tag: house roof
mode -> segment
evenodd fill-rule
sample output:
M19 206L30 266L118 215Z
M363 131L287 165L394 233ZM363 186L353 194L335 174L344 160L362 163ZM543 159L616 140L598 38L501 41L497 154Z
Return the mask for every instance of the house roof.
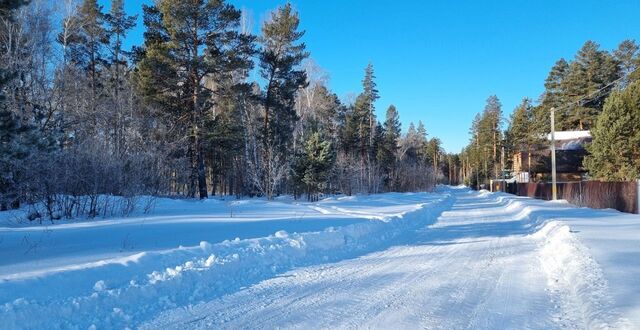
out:
M585 130L581 131L556 131L554 134L554 139L557 141L570 140L574 140L592 138L591 134L589 130ZM547 137L548 140L551 140L551 134L548 134Z

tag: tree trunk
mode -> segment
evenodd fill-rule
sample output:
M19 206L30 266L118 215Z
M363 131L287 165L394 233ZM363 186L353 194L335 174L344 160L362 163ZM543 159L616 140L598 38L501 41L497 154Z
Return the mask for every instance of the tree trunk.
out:
M200 125L202 121L202 114L198 102L198 97L200 85L200 80L198 74L196 63L198 56L198 48L199 44L197 32L197 28L193 28L193 36L192 60L193 62L191 70L193 89L192 95L193 125L193 148L196 155L195 159L196 163L192 165L196 173L198 186L199 196L200 199L204 199L208 197L206 178L204 159L203 155L202 136Z

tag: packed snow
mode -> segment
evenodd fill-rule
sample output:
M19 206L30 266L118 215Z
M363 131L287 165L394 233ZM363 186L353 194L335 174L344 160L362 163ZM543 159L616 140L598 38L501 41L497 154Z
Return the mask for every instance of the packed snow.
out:
M0 268L0 328L230 328L472 328L477 329L640 328L640 216L613 211L578 208L566 203L540 201L501 193L475 192L463 187L441 187L434 193L399 193L327 198L313 204L284 198L272 202L261 199L191 201L159 199L153 213L130 218L96 220L37 226L10 221L16 214L0 213Z

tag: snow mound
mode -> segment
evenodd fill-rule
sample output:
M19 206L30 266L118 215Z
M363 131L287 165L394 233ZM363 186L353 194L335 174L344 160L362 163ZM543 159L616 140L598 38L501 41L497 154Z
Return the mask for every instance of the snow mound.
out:
M127 328L140 323L164 310L205 301L231 292L299 266L310 265L351 258L388 246L411 234L413 229L433 223L441 212L451 203L451 197L445 194L421 194L411 198L423 201L415 207L386 216L378 215L383 221L366 221L339 227L330 227L322 231L293 233L282 230L263 238L227 240L216 244L204 241L195 246L141 253L133 260L116 263L104 263L91 268L79 268L46 275L46 277L0 282L0 313L2 317L1 328ZM353 205L340 210L345 213L360 215ZM50 285L65 282L64 287L56 289ZM21 298L25 292L31 292L33 298ZM349 202L355 199L345 199Z
M572 233L569 226L556 221L552 221L531 236L540 240L540 259L543 271L547 274L549 288L563 298L561 302L563 314L558 317L563 321L563 327L570 327L580 324L589 329L631 329L630 324L615 311L614 303L609 294L608 284L599 265L591 256L588 250ZM572 319L576 314L580 319Z

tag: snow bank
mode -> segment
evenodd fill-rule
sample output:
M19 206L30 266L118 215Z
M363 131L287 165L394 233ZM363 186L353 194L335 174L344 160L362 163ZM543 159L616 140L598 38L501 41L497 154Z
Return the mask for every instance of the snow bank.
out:
M493 193L483 191L472 193L484 200L476 208L446 211L446 215L457 215L459 225L468 225L479 219L487 224L500 222L500 225L489 226L478 234L493 236L520 234L528 236L538 244L540 265L548 280L551 294L558 297L559 321L568 327L596 329L601 328L635 328L629 324L640 324L640 252L640 217L611 210L597 210L574 206L565 201L544 201L497 192ZM497 206L502 212L495 212ZM438 223L431 228L438 229Z
M374 215L366 214L352 205L345 207L345 203L356 202L352 197L317 204L324 209L328 207L352 215L378 219L315 232L293 233L281 230L270 236L261 238L229 240L215 244L203 241L199 245L158 251L143 252L117 263L110 262L92 267L72 269L26 280L0 282L0 328L120 328L132 326L164 310L208 300L244 287L296 267L352 258L400 242L408 235L412 235L411 229L433 223L441 212L451 204L450 195L418 194L414 198L423 201L414 208L387 216L375 213L375 206L361 205L374 210ZM374 198L393 198L393 194L388 196Z
M631 255L640 256L640 244L633 249L627 236L635 236L635 242L640 234L640 217L623 213L613 210L597 210L574 206L565 201L542 201L498 192L489 194L479 193L483 197L504 205L505 212L518 212L508 220L518 222L522 228L522 232L538 242L540 265L547 277L550 290L553 295L559 298L558 304L561 312L557 317L564 327L573 327L593 329L633 329L632 323L627 317L633 315L638 308L633 302L624 301L635 292L640 293L633 274L640 272L637 260L629 260ZM609 279L614 279L614 285L618 294L613 296ZM637 266L630 268L629 261ZM622 254L627 259L619 259Z
M609 294L608 284L598 263L593 259L588 250L572 233L570 227L555 221L550 221L539 231L532 236L540 241L540 259L543 271L547 274L549 288L558 296L561 297L562 313L559 317L564 327L582 325L589 329L619 329L632 328L628 322L620 317L619 313L615 310L613 300ZM576 314L580 319L571 319Z

